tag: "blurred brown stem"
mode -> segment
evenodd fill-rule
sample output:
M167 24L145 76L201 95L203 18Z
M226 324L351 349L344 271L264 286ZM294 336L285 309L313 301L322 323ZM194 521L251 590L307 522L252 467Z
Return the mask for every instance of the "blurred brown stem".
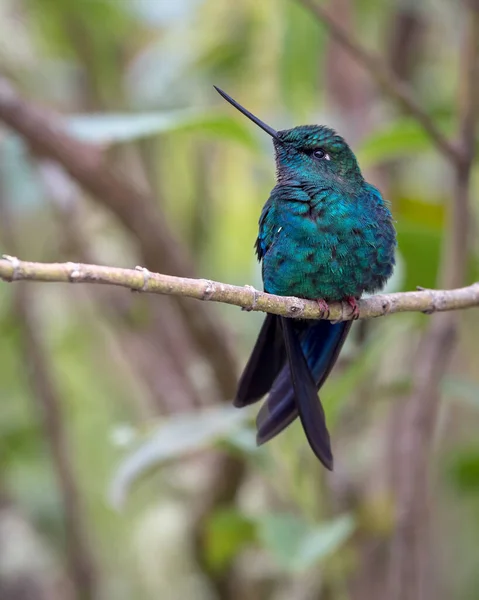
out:
M463 152L448 140L431 119L416 100L409 85L400 79L388 65L377 55L366 48L355 39L351 32L335 19L331 15L326 7L322 6L317 0L299 0L299 2L312 12L327 28L329 32L351 55L358 63L364 67L381 86L385 92L399 103L423 128L434 142L439 150L454 164L467 162Z
M159 303L145 296L120 294L109 286L94 291L90 296L102 313L113 325L111 333L115 338L115 346L137 373L139 380L145 384L149 414L167 414L190 409L203 403L199 391L190 377L191 365L196 365L201 359L191 346L190 340L176 303L172 299ZM94 262L95 252L84 225L85 217L79 189L63 170L54 163L42 163L40 167L40 173L60 223L58 235L63 252L68 257L87 262ZM144 314L141 324L131 315ZM214 399L217 395L209 391L209 395ZM139 397L134 394L135 403Z
M46 440L51 449L53 466L56 474L61 495L65 521L65 530L70 577L74 585L76 599L92 600L97 597L96 590L96 575L93 556L86 537L86 529L79 488L75 476L66 432L62 417L62 402L47 360L47 353L39 334L39 328L32 309L33 303L25 286L20 286L15 290L14 301L14 311L21 334L21 340L31 388L44 426ZM9 247L15 247L16 241L13 233L14 229L7 206L0 200L0 230L2 238Z
M26 518L20 509L2 488L0 488L0 599L5 600L74 600L75 594L69 579L63 568L49 562L50 548L46 541ZM14 552L16 559L12 561L12 545L15 549Z
M399 436L397 508L398 522L392 545L390 590L389 599L394 600L419 600L430 596L425 588L433 584L424 574L427 559L429 483L428 478L430 453L438 414L440 397L439 384L454 350L458 318L457 312L435 316L419 347L414 376L413 393L404 410L404 418ZM453 201L450 206L450 216L444 249L441 280L444 288L451 288L462 284L465 278L469 245L470 210L469 201L471 170L474 158L476 125L479 97L479 3L472 2L461 60L463 74L459 113L459 138L458 147L464 159L455 165Z
M149 268L165 272L173 272L186 277L195 275L194 265L185 248L175 237L152 197L136 185L121 171L112 167L107 163L105 154L97 147L85 144L71 137L57 121L46 111L21 97L7 80L0 78L0 120L15 130L27 143L32 151L38 155L55 160L87 191L92 194L117 216L127 230L131 232L137 241L145 264ZM224 325L204 306L198 306L193 310L188 300L179 299L178 303L185 321L188 325L197 343L213 368L223 397L228 398L234 393L236 382L236 362Z
M18 287L15 297L15 311L22 334L23 348L26 363L28 367L31 385L35 398L38 402L48 442L50 446L60 489L65 519L65 526L71 578L75 583L77 599L96 599L96 577L93 558L85 536L85 525L78 486L75 477L65 430L62 419L61 400L45 359L47 353L38 335L38 328L30 309L32 301L24 287Z

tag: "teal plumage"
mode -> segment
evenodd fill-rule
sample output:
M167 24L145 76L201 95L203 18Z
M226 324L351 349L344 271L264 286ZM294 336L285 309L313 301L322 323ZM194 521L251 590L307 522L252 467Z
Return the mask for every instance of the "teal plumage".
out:
M262 211L257 246L258 257L263 260L263 278L266 291L280 295L293 295L306 298L321 298L327 301L341 300L347 297L359 297L364 292L372 292L382 287L393 271L395 236L389 207L377 189L364 181L353 153L342 138L326 127L304 126L278 133L278 141L274 139L278 177L278 181ZM320 148L325 151L330 160L314 158L310 152Z
M376 188L364 180L354 154L343 138L327 127L310 125L277 132L262 122L219 89L222 96L272 136L276 155L277 182L261 213L256 249L262 268L264 288L269 293L315 299L325 309L328 302L346 300L357 311L356 301L365 292L374 292L381 288L393 272L396 238L389 206ZM279 433L299 415L308 440L314 452L327 468L332 469L333 460L325 418L317 393L329 374L350 329L351 321L334 324L328 321L300 321L267 315L254 349L239 383L235 404L241 407L256 401L269 392L269 396L258 414L258 443L264 443Z

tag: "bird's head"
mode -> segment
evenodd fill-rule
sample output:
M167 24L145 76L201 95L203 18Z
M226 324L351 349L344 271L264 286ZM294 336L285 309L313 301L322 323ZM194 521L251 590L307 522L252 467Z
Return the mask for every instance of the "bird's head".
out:
M278 183L306 185L312 185L350 188L359 185L364 181L354 153L344 139L328 127L316 125L299 126L289 130L277 131L267 125L243 107L227 94L216 87L221 96L271 136L275 147Z
M297 180L301 183L321 184L350 185L361 183L363 179L355 156L345 140L328 127L315 125L308 125L278 132L277 137L273 139L276 154L277 172L279 182L293 180Z

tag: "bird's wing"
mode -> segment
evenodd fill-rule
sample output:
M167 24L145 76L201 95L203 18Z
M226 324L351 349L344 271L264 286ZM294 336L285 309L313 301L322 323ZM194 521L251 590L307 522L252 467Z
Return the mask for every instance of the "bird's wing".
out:
M271 196L264 206L259 221L259 231L255 246L257 256L259 261L261 261L273 243L275 234L277 233L276 214L275 206Z
M268 393L275 380L286 361L286 355L279 317L272 314L267 314L251 355L240 379L234 403L235 407L242 407L252 404Z

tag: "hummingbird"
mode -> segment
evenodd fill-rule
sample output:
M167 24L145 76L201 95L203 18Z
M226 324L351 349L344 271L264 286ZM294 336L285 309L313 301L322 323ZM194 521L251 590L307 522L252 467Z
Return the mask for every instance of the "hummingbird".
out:
M293 296L317 301L323 316L327 316L329 302L347 302L351 308L353 320L359 317L358 301L364 292L372 293L381 289L392 274L395 263L396 236L389 204L377 188L365 181L354 153L344 139L333 130L323 125L307 125L276 131L246 109L225 92L214 86L223 98L272 137L276 162L276 183L261 212L258 234L255 245L257 257L261 263L264 289L267 293L283 296ZM328 320L302 320L267 314L252 352L239 381L234 403L235 407L246 407L268 395L260 409L256 421L258 446L269 441L292 423L298 415L312 451L327 469L333 470L333 456L324 410L317 394L331 372L351 328L352 320L333 323Z

